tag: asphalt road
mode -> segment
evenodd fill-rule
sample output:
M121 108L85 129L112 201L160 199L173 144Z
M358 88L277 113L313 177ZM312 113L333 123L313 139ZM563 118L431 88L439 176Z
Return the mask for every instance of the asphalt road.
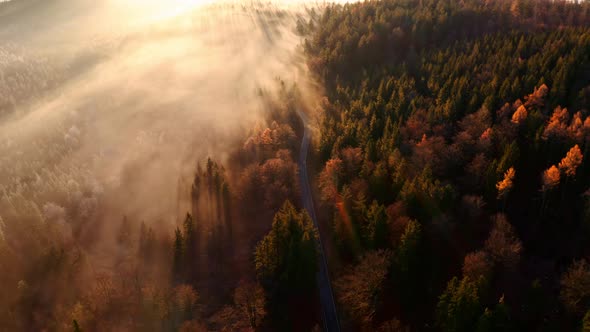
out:
M298 109L298 114L303 123L304 129L304 133L301 146L299 159L298 163L300 172L301 194L302 192L303 205L309 214L318 232L319 264L319 268L316 276L318 285L322 312L324 331L333 332L340 332L340 325L336 309L333 292L329 275L328 267L321 238L319 234L319 228L312 198L307 171L307 157L310 143L311 135L308 125L308 116Z

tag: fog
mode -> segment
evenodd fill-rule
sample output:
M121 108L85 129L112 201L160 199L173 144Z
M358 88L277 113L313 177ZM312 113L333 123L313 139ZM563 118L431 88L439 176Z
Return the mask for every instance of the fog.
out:
M108 231L112 221L119 222L123 215L170 228L187 209L190 178L198 162L209 156L223 161L227 150L261 119L264 112L258 91L272 94L280 79L291 82L305 74L298 49L301 39L294 30L297 16L304 13L304 7L290 2L258 3L220 2L214 4L194 1L78 0L74 1L58 0L45 1L23 0L0 9L0 127L0 216L4 222L0 229L9 242L18 240L19 232L34 232L35 228L23 230L12 223L25 219L38 224L53 223L60 236L70 236L72 220L89 220L95 227L75 230L84 239L84 232L92 232L91 237Z

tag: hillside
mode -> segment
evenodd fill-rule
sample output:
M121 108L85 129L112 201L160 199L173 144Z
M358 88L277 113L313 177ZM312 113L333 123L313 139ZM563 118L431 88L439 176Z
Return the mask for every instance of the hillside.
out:
M323 204L324 224L333 231L336 295L349 328L395 330L394 326L404 326L414 330L468 331L578 330L588 308L590 268L585 259L590 255L588 205L589 174L586 161L590 131L590 4L542 1L424 1L383 1L331 6L308 22L305 49L310 67L325 89L320 126L321 139L316 144L319 167L318 188Z

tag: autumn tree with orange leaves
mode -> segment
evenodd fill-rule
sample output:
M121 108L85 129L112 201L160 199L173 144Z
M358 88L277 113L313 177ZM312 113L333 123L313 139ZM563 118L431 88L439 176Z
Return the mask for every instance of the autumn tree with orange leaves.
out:
M569 121L569 114L567 108L561 108L559 105L554 111L543 133L542 137L546 140L553 137L558 138L563 138L567 136L567 125Z
M511 167L505 172L503 180L497 183L496 187L498 190L498 198L503 198L509 193L513 186L513 182L515 175L515 171L513 167Z
M515 175L515 171L513 167L511 167L505 172L504 176L503 180L502 180L496 184L496 187L498 191L498 199L504 200L503 201L503 206L505 205L506 199L508 194L511 190L513 187L513 182Z
M560 177L560 172L558 168L553 164L551 167L543 172L542 181L542 186L541 190L543 195L541 206L541 215L544 212L547 201L547 193L551 191L554 188L559 185L561 176Z
M559 164L559 169L564 172L567 178L575 176L577 168L581 165L583 158L581 151L577 144L569 150L566 155Z
M324 170L320 173L319 178L319 185L321 189L321 196L324 201L335 202L338 196L339 186L339 181L343 173L343 161L339 158L331 158L326 164Z
M518 124L519 124L523 123L526 119L528 115L527 109L526 109L524 105L522 105L518 107L518 108L515 112L512 117L511 122Z
M560 179L560 173L558 168L554 165L552 165L549 169L545 170L543 174L543 179L542 192L546 192L554 188L558 185L559 185Z

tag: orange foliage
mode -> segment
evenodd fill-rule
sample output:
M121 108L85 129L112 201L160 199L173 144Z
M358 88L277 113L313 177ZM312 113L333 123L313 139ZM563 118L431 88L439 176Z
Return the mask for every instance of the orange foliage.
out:
M491 139L492 137L493 132L492 128L488 128L481 134L480 139L480 140L484 140L486 141Z
M339 158L332 158L326 162L324 170L320 173L319 178L319 185L321 189L322 196L322 200L335 202L338 196L339 181L342 175L343 171L343 161Z
M581 142L584 137L584 122L582 121L581 112L576 112L578 113L575 113L573 118L568 129L568 131L571 137L575 140L579 142Z
M528 114L527 110L524 105L521 105L514 113L511 120L513 123L520 124L527 118Z
M542 191L546 191L552 189L559 184L560 180L560 173L558 168L554 165L553 165L543 173L543 182Z
M544 99L548 92L548 87L544 84L543 84L537 89L535 89L533 93L525 97L526 103L525 101L525 106L530 108L531 107L540 107L544 105Z
M497 183L496 187L498 191L498 198L502 198L503 197L512 189L513 185L513 180L515 176L515 171L513 167L511 167L505 172L504 177L504 179Z
M585 131L590 131L590 116L588 116L584 121L583 126Z
M565 137L567 134L567 124L569 120L569 114L567 108L562 109L559 105L554 111L544 131L543 136L544 139L548 139L550 137Z
M559 164L559 169L563 171L569 177L573 177L576 173L576 169L580 166L582 162L583 156L580 149L577 144L570 149L566 155Z

